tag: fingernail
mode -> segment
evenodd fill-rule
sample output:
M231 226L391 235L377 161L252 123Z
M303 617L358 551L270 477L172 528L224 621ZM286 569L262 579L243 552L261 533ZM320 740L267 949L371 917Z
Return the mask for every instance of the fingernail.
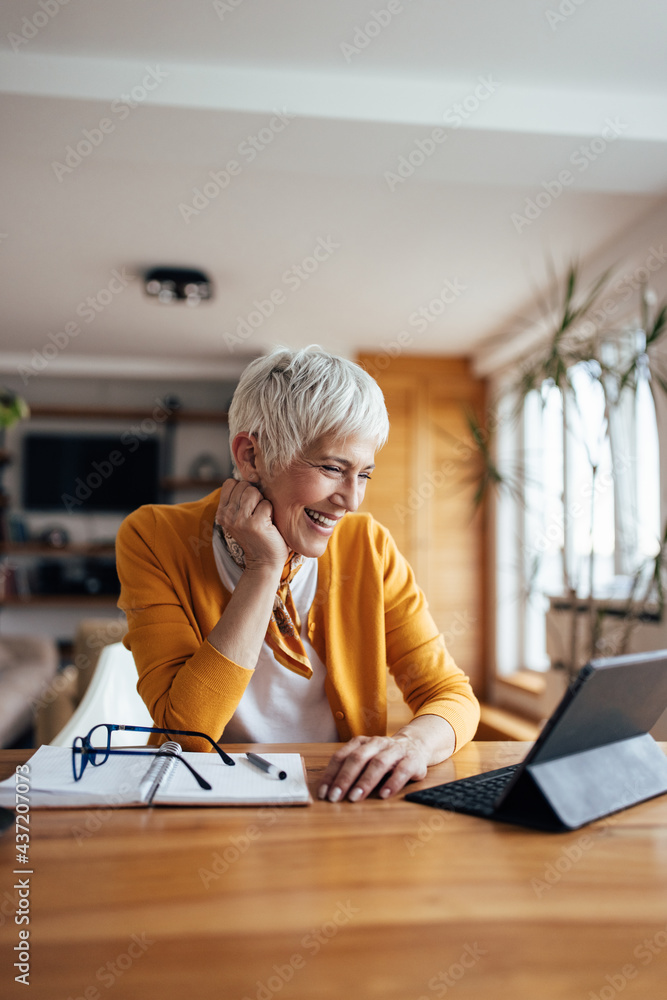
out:
M321 800L325 799L328 791L328 785L322 784L318 790L318 798Z
M351 802L354 802L359 800L363 793L363 788L357 787L351 792L348 797Z
M391 794L391 789L385 787L380 790L379 794L382 799L386 798L390 796Z
M337 802L341 797L342 793L340 788L334 787L329 796L329 802Z

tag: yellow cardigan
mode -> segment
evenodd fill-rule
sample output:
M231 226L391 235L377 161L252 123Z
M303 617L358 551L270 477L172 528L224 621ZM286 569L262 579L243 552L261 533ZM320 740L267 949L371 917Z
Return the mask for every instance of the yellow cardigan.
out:
M318 589L307 619L308 636L327 669L325 689L342 742L357 734L386 735L386 669L390 669L414 715L435 714L447 720L455 730L457 750L473 737L479 718L479 706L466 677L453 661L432 618L412 572L387 530L367 514L347 514L336 528L318 565ZM116 540L117 569L121 584L119 607L126 612L129 629L124 642L133 655L139 674L138 689L157 727L203 731L218 740L240 701L253 672L226 658L206 640L231 597L219 578L212 549L213 525L220 490L198 501L173 505L151 505L138 508L123 521ZM186 741L189 748L204 751L211 748L201 740Z

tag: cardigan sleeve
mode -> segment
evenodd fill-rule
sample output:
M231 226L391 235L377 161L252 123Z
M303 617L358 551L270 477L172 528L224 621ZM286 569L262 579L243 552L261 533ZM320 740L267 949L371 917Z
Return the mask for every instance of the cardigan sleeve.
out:
M467 677L454 661L429 611L425 596L416 583L412 569L398 550L390 534L385 531L384 552L385 633L388 667L402 692L404 699L416 716L430 714L439 716L449 722L455 733L457 750L474 737L480 714L479 704Z
M201 731L217 740L239 703L253 672L226 658L205 639L210 629L204 628L194 606L190 577L196 570L194 563L180 565L174 555L174 542L162 537L167 526L158 527L155 508L148 506L133 512L122 524L116 539L116 561L121 590L118 605L127 615L128 631L123 641L133 655L139 676L137 687L157 727ZM183 745L191 750L205 751L211 749L207 741L184 738Z

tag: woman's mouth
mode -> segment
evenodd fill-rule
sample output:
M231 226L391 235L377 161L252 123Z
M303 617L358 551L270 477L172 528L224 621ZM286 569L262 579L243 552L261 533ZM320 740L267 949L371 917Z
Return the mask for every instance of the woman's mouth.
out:
M309 518L316 524L322 527L329 528L333 528L336 524L338 519L328 517L310 508L304 508L305 511Z

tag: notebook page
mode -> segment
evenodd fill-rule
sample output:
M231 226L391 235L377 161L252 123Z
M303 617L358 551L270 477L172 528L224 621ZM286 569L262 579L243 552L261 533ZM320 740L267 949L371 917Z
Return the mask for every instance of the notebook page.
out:
M67 805L80 799L82 803L93 800L102 804L117 805L137 802L139 785L146 774L154 756L154 751L135 756L111 755L105 764L97 767L88 764L79 782L74 780L72 769L72 750L68 747L41 746L29 760L28 782L30 786L29 797L36 805L40 798L67 799ZM15 776L0 782L0 803L14 802Z
M211 791L200 789L195 779L185 768L173 771L168 783L160 788L154 799L155 803L183 802L216 803L233 802L250 804L267 802L302 803L311 801L304 775L301 755L296 753L270 753L265 757L287 773L287 779L280 780L261 771L252 765L243 754L230 754L236 762L234 767L227 765L214 753L200 753L184 752L183 755L212 786Z

